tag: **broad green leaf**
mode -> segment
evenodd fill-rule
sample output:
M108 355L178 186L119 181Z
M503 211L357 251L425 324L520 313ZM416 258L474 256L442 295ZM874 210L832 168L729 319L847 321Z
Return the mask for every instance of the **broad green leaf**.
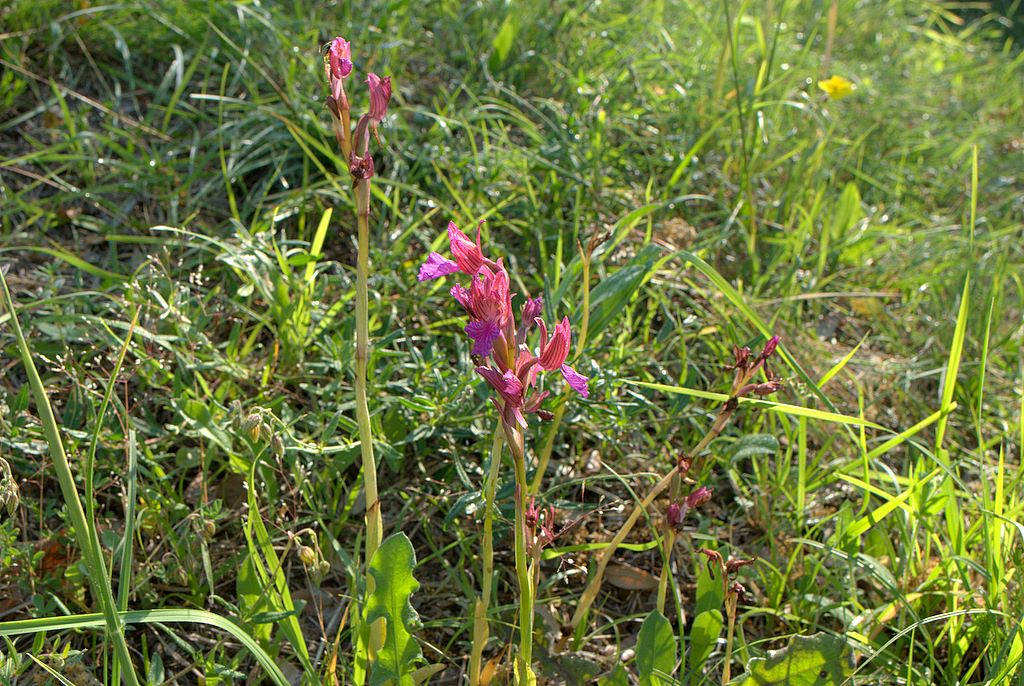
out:
M603 676L598 679L598 686L630 686L629 677L623 665L620 662L611 672Z
M385 640L371 669L370 686L376 686L390 682L398 686L414 686L413 674L415 664L422 659L419 644L411 634L410 625L419 619L410 602L410 597L420 586L414 578L415 554L412 544L404 533L399 532L388 537L377 550L370 564L370 571L375 581L375 588L368 601L365 622L369 624L381 618L386 622Z
M667 682L656 674L671 675L676 665L678 653L677 642L670 621L656 609L644 620L638 635L636 647L636 662L640 686L657 686Z
M748 663L747 672L730 683L736 686L759 686L763 685L784 686L840 686L852 675L851 652L844 639L828 634L821 633L811 636L794 636L786 648L770 652L768 658L754 658Z
M255 617L262 614L261 609L268 607L267 599L263 592L263 586L255 569L251 554L246 554L238 568L238 574L236 578L236 590L239 606L244 615ZM269 643L273 627L268 624L261 624L253 622L254 625L247 627L252 635L263 644Z

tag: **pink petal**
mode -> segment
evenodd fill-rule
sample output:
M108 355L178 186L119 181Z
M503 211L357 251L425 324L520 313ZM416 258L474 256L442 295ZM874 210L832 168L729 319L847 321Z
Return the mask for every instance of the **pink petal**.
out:
M436 252L431 252L426 261L421 267L418 276L419 281L423 281L437 278L460 271L458 265L454 262L445 258Z
M471 300L470 291L457 282L450 290L450 294L468 311L470 310Z
M569 385L573 389L586 399L589 395L588 378L580 374L568 365L563 364L560 369L565 380Z

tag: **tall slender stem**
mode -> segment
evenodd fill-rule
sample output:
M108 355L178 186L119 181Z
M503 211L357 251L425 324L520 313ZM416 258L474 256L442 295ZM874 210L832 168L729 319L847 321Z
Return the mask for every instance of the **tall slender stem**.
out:
M668 581L671 576L671 560L676 536L675 531L668 529L663 538L663 564L662 571L659 581L657 600L657 609L660 613L664 614L667 595Z
M738 594L730 591L727 596L726 605L726 610L728 618L728 627L724 663L722 675L722 684L725 686L731 679L731 664L734 636L737 603L738 599Z
M479 685L482 665L482 654L489 636L488 614L494 574L493 538L494 505L497 477L499 471L504 435L500 423L495 430L490 455L490 459L484 489L484 528L482 546L482 560L481 593L475 604L474 613L473 642L470 660L470 685L475 686Z
M516 484L515 493L515 565L519 589L520 650L517 659L517 684L523 686L537 682L532 671L532 649L534 605L532 577L527 549L527 528L525 518L526 503L528 496L528 485L526 479L524 439L521 429L505 425L504 428L514 462Z
M365 518L366 530L365 553L367 598L374 588L374 580L369 571L369 564L382 540L382 520L378 495L376 467L373 448L373 439L367 400L367 377L369 354L368 287L369 235L368 225L370 185L369 179L361 179L356 182L355 191L357 210L357 233L356 324L355 379L356 411L362 461L366 508ZM382 644L383 628L377 621L371 628L371 651Z
M115 657L120 666L122 681L129 686L139 686L124 635L122 622L116 610L116 606L96 531L87 519L78 493L53 411L41 379L31 357L31 353L19 323L12 298L1 270L0 280L4 305L10 315L10 321L16 337L23 364L31 387L64 501L86 564L88 579L94 595L99 604L106 624L107 634L113 645Z

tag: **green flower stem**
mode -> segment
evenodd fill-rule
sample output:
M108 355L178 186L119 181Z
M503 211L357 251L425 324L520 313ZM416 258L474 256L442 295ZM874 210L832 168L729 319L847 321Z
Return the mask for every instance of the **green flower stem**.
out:
M730 590L727 594L726 609L728 620L728 625L726 646L722 676L722 684L725 686L731 681L731 659L734 642L734 633L738 595Z
M355 382L357 423L360 440L366 507L365 520L366 530L365 553L367 598L375 588L374 580L369 571L369 564L382 541L383 530L380 506L378 495L376 467L373 448L373 438L367 399L367 375L369 355L368 290L369 230L368 226L370 185L369 179L359 179L355 187L358 231L357 242L356 319L356 348L355 353L356 375ZM371 628L371 652L380 646L383 639L383 627L381 622L375 622Z
M676 532L672 527L665 525L666 532L663 538L663 567L659 582L657 601L657 610L663 614L666 601L668 582L671 576L671 561L675 544L677 537ZM672 482L670 497L670 502L678 502L680 494L681 479L677 478Z
M517 427L503 425L514 462L516 484L515 495L515 539L514 543L515 565L519 589L520 650L516 660L518 685L525 686L536 682L532 669L532 649L534 606L532 575L530 560L527 550L525 513L526 503L529 496L526 478L524 439L522 431Z
M494 504L497 478L499 472L504 436L500 424L495 430L490 455L489 467L484 486L484 529L482 545L482 563L481 594L475 603L473 633L473 643L471 652L469 677L471 686L477 686L480 682L483 650L489 637L488 616L490 599L492 595L494 571L493 538Z
M59 429L44 387L32 359L30 350L17 318L13 300L6 281L0 271L4 305L10 314L10 321L16 337L23 364L34 396L64 501L86 564L87 574L93 594L99 603L109 637L113 644L115 658L120 666L123 682L129 686L137 686L138 682L124 636L122 622L117 612L98 538L86 517L63 445Z
M564 644L586 616L595 599L603 581L605 570L612 557L642 515L654 501L672 482L679 473L678 463L671 471L658 481L641 503L637 505L613 539L598 555L595 572L580 598L568 628L573 631L566 632L566 638L561 641ZM690 454L695 457L691 470L697 472L696 456L722 431L735 411L735 404L729 401L723 407L713 425Z
M663 566L659 581L657 600L657 611L664 614L667 595L668 581L671 575L671 561L676 535L674 530L669 529L665 534L663 540Z

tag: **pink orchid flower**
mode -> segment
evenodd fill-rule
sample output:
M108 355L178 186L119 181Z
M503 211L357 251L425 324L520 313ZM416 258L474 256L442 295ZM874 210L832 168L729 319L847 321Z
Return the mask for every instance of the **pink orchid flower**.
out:
M475 244L455 223L450 221L447 228L451 253L456 260L450 260L435 252L430 253L426 262L422 265L418 275L418 281L433 279L460 272L473 276L477 274L483 266L487 266L494 270L498 270L498 265L483 255L481 244L481 230L479 225Z

